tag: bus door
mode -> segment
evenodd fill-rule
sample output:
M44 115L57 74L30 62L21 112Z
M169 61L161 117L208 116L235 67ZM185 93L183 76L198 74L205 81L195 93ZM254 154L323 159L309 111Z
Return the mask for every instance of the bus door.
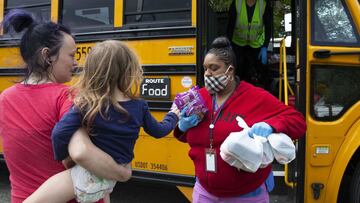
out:
M358 0L309 0L305 1L299 1L300 7L301 32L300 37L300 76L301 88L307 93L301 95L300 102L306 102L306 110L307 132L304 152L300 151L305 156L304 199L299 199L299 202L353 202L350 198L360 200L360 163L359 159L360 133L360 27L360 4Z
M205 55L214 39L220 36L226 36L228 21L228 14L230 5L233 0L215 1L202 1L198 1L197 39L197 66L198 68L197 72L198 84L202 84L203 78L203 74L202 66ZM281 195L286 195L293 192L292 188L287 186L284 180L286 175L290 181L295 181L295 169L297 161L293 161L288 168L289 173L285 173L284 166L275 162L272 164L275 180L275 187L272 194ZM271 8L271 11L279 18L283 18L282 14L288 12L295 12L295 1L294 1L283 2L279 2L278 8ZM293 34L291 33L286 33L278 18L277 21L273 22L275 29L273 37L277 39L282 39L288 34ZM278 77L279 62L270 64L265 67L274 72L278 71L270 77ZM279 54L279 45L273 45L274 40L271 40L272 45L268 45L274 50L268 50L269 54ZM270 91L274 95L278 96L278 86L273 86ZM273 2L269 0L267 6L273 6ZM287 53L291 52L290 42L288 46L289 51ZM290 64L294 63L288 61L288 66L294 67ZM275 83L277 78L271 78ZM297 15L291 15L295 18ZM292 30L297 31L294 28ZM290 182L289 185L293 183Z
M214 39L220 36L226 36L226 32L228 20L228 13L230 5L233 0L215 1L198 0L197 3L198 7L197 18L197 45L198 49L197 56L197 66L199 67L198 72L198 84L203 85L203 72L202 68L203 60L207 51L208 51L209 47Z

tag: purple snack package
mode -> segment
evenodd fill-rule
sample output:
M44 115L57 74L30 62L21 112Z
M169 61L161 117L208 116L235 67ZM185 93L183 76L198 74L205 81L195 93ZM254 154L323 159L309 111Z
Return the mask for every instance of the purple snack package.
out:
M207 109L203 100L201 96L198 91L200 89L196 86L192 87L190 90L186 92L177 94L175 97L175 101L174 102L177 106L180 111L184 109L186 107L188 107L185 112L186 116L189 116L193 114L196 114L202 117L206 113L208 109Z

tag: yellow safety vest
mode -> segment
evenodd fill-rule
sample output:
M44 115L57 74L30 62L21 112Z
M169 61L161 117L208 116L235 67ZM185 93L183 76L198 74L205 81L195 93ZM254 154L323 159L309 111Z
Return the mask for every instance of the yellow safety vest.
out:
M234 31L232 41L236 44L240 46L244 46L248 45L254 48L258 48L262 46L265 40L265 30L263 22L263 15L265 10L266 2L263 0L257 0L256 3L251 23L248 22L248 18L246 6L246 0L236 0L236 5L237 17Z

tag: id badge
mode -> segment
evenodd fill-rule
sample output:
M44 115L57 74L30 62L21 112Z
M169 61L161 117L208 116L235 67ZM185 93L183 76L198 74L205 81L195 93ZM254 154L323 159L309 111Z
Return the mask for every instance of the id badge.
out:
M216 173L216 153L215 149L207 149L205 150L206 162L206 171L209 172Z

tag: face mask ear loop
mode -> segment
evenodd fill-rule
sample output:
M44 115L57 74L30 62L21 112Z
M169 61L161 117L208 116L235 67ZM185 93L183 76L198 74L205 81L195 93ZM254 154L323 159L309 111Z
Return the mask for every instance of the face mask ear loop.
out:
M226 75L229 70L232 66L231 65L229 66L228 67L224 74Z
M229 66L225 73L224 72L225 76L229 70L229 69L233 67L234 66L230 65ZM230 79L230 81L233 81L234 77L233 74Z

